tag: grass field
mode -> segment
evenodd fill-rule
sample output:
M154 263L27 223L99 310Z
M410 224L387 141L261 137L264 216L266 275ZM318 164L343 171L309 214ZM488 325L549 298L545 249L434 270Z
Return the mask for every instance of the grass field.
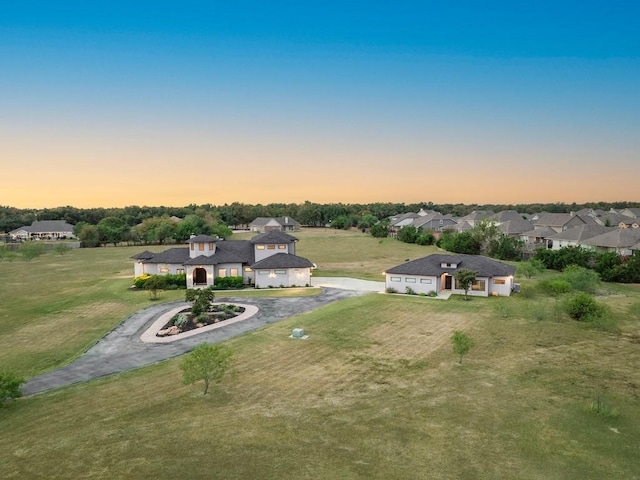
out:
M203 398L200 386L183 386L177 360L14 402L0 412L0 462L3 478L66 478L393 479L419 478L466 479L629 479L640 478L640 322L626 313L640 298L640 286L607 285L610 293L598 299L611 306L617 328L612 334L551 314L554 302L532 292L534 280L522 282L528 293L510 298L475 298L466 303L457 297L442 301L416 297L373 295L346 300L228 341L235 353L238 376ZM81 298L56 303L55 287L46 286L54 315L43 314L48 304L43 299L13 332L35 328L57 334L56 324L82 305L110 301L126 312L148 303L145 293L123 291L131 279L120 278L132 270L128 257L139 249L113 256L119 248L81 251L61 257L46 256L28 263L1 264L7 284L50 262L82 266L82 261L102 266L105 278L95 280L86 296L76 290L75 269L71 268L58 287ZM311 232L296 234L301 239L298 252L336 274L361 261L367 279L383 261L377 243L353 233ZM82 330L83 322L96 321L106 331L118 320L115 305L108 320L67 321L64 328L81 331L77 346L62 354L67 345L40 344L22 359L27 362L46 346L64 362L98 337L100 328ZM21 366L14 360L28 344L14 346L4 326L12 310L1 305L0 366ZM448 339L457 328L471 335L476 345L459 365ZM303 327L311 337L306 341L288 339L292 327ZM614 413L595 414L590 407L598 397ZM342 258L339 253L342 244L353 246ZM29 314L16 297L11 304ZM3 284L3 296L14 289ZM163 301L175 292L164 292Z

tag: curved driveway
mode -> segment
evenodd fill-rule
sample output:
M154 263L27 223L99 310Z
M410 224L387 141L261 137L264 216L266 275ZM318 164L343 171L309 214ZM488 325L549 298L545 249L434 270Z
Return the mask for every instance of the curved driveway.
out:
M23 386L22 391L24 395L31 395L115 373L123 372L151 364L186 353L202 342L217 343L277 321L297 315L346 298L361 295L364 291L329 288L325 288L319 295L307 297L292 297L286 298L216 297L226 301L256 305L260 309L256 315L246 320L222 327L218 329L166 344L155 344L145 343L140 340L140 335L165 311L185 303L175 302L152 306L131 315L100 340L79 358L65 367L30 378Z

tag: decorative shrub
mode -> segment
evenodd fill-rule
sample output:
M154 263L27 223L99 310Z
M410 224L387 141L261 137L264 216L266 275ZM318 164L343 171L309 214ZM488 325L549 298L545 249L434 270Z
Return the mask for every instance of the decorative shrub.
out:
M144 274L135 278L133 283L135 287L140 289L144 288L146 281L152 276L148 274Z
M216 289L239 289L243 288L243 276L234 276L232 277L217 277L214 281L214 285Z
M397 290L391 287L389 287L386 289L386 293L392 293L390 294L397 293Z
M181 327L185 325L188 321L188 320L187 316L181 313L178 313L172 318L171 323L177 327Z
M170 287L174 286L177 288L181 288L186 289L186 274L165 274L165 278L167 289L175 289Z
M408 295L416 295L416 292L410 287L406 287L405 292Z

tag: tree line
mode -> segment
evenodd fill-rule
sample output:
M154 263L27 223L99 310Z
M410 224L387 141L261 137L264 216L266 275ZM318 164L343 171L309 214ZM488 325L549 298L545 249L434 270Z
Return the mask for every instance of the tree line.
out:
M335 223L338 228L351 226L357 227L359 222L363 222L362 228L369 228L373 220L380 220L390 216L410 212L417 212L422 208L456 216L464 216L475 210L515 210L521 213L533 213L543 211L554 213L566 213L584 208L590 208L606 210L640 206L638 202L595 202L580 204L570 203L498 204L456 204L448 203L438 204L431 202L403 203L385 202L344 204L345 203L331 203L323 204L306 201L302 203L249 204L238 202L220 205L206 204L199 205L193 204L180 207L156 206L128 206L120 208L79 208L68 206L40 209L20 209L8 206L0 206L0 232L7 232L26 225L30 225L34 220L63 220L74 225L83 222L94 226L106 217L118 217L129 227L141 224L144 220L155 217L177 217L182 219L191 214L200 214L204 212L219 222L231 226L247 225L257 217L291 217L306 226L322 226Z

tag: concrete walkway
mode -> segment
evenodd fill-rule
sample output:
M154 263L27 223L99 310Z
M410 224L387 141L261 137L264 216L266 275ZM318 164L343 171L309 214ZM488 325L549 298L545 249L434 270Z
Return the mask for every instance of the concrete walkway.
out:
M317 296L280 298L223 297L219 292L216 300L254 305L260 309L256 315L244 321L224 326L215 330L166 344L145 343L140 340L141 334L160 316L166 311L181 305L188 305L184 302L172 302L150 307L133 314L116 327L74 362L59 369L33 377L24 384L22 391L24 395L32 395L108 375L138 368L186 353L202 342L217 343L289 317L312 310L331 303L368 292L370 290L343 290L332 288L326 288Z

